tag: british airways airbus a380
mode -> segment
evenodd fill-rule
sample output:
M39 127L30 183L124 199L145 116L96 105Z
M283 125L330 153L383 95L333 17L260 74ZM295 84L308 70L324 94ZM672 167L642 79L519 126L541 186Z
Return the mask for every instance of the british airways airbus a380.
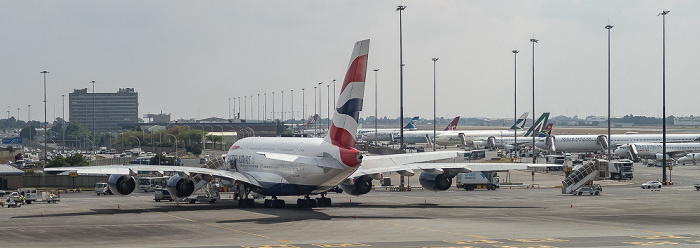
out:
M171 195L177 198L187 197L216 178L236 180L236 189L240 196L239 205L249 207L254 205L253 199L249 197L249 193L254 192L273 198L265 200L265 207L284 207L284 201L276 198L280 196L301 196L297 203L300 207L327 206L331 204L330 199L325 197L325 193L333 187L338 186L350 195L361 195L370 192L373 179L380 179L385 172L397 172L402 175L414 175L413 170L422 170L419 181L425 189L436 191L446 190L451 186L453 177L459 173L472 171L464 164L454 164L418 163L459 156L457 152L433 152L363 157L355 147L359 114L362 109L369 48L369 40L363 40L355 43L350 62L340 92L328 134L323 138L263 137L253 137L241 139L231 146L225 160L225 168L215 169L162 166L101 166L70 168L48 168L47 171L74 171L85 174L108 174L110 191L123 195L131 194L136 186L135 176L138 176L138 171L154 171L176 173L168 180L167 189ZM314 199L309 196L321 193L321 198Z

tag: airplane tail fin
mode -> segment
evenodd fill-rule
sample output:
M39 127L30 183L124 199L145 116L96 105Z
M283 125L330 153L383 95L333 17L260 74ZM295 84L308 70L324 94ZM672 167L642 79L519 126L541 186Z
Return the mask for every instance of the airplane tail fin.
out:
M552 127L553 127L553 123L548 123L546 127L541 131L537 137L547 137L551 135Z
M404 129L413 130L417 129L416 125L413 122L409 122L404 128Z
M448 125L443 131L455 131L459 120L460 116L456 116Z
M546 126L548 122L549 112L545 112L538 118L536 122L534 122L532 126L529 128L524 136L527 137L539 133L543 126L547 127Z
M415 118L414 116L410 122L411 123L415 124L415 123L419 121L419 116L415 116Z
M355 147L358 124L359 112L362 110L368 57L370 40L368 39L356 42L353 50L348 68L336 103L331 125L329 131L324 140L340 147Z
M526 119L529 113L530 112L524 112L516 121L510 129L512 130L516 129L523 129L526 122Z
M317 120L319 116L320 115L316 114L313 116L303 125L301 126L307 126L315 124L315 123Z

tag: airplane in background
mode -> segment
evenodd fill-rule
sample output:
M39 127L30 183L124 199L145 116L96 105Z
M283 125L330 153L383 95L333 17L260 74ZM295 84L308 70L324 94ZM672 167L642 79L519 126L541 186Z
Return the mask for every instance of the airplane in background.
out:
M630 143L628 144L624 144L618 147L614 150L614 154L621 157L629 158L636 161L642 158L663 159L663 143ZM666 143L666 155L670 157L679 156L700 151L700 143L696 142L691 142L687 143Z
M251 191L272 198L265 200L265 207L284 207L286 203L277 196L304 196L296 201L299 207L330 206L331 200L325 197L328 190L339 185L347 194L358 195L369 193L372 188L372 180L382 179L382 173L395 172L401 175L409 176L414 175L414 170L422 170L418 180L425 190L440 191L448 189L457 173L471 172L466 163L420 163L430 161L457 157L462 154L457 151L430 152L374 156L364 156L355 147L359 114L362 108L369 48L369 40L363 40L355 43L350 62L337 101L329 132L322 138L264 137L250 137L239 140L230 147L223 166L217 169L175 166L149 166L145 165L101 166L46 168L45 172L76 172L82 174L110 174L108 182L111 192L122 195L128 195L134 191L139 171L157 171L161 173L176 173L167 181L167 190L174 198L181 199L189 196L217 178L235 182L235 190L241 198L237 201L241 207L253 207L254 201L250 196ZM309 196L319 194L320 198L314 199Z
M693 165L697 165L697 161L700 160L700 153L689 153L684 156L678 159L677 158L677 163L681 165L691 164L692 163Z
M394 137L400 134L400 129L393 128L385 129L376 129L376 133L374 128L369 129L363 128L362 129L358 129L357 136L360 139L364 141L392 141ZM415 124L419 120L419 116L414 116L404 128L405 131L410 131L418 129Z
M404 143L408 144L427 143L432 144L434 141L434 134L439 137L442 135L448 135L451 133L462 133L466 132L473 133L484 131L487 130L475 130L457 131L456 129L459 119L458 115L444 130L440 131L433 132L432 130L420 131L415 131L404 133ZM524 124L524 120L528 114L526 111L517 121L511 128L514 129L521 129ZM394 141L400 140L400 136L394 137ZM517 126L522 122L523 123L521 126Z
M539 133L546 125L550 113L546 112L539 117L527 131L509 130L469 130L446 132L437 135L435 139L435 144L438 146L450 146L454 145L471 146L475 145L475 140L478 141L486 139L490 137L502 137L511 136L515 134L519 135L528 136L534 133ZM526 118L518 118L523 120ZM523 115L526 116L527 112Z
M318 114L315 114L307 121L308 122L302 125L299 126L301 127L307 127L311 125L315 124L319 116Z
M523 135L516 141L515 137L509 136L497 137L493 136L486 139L474 140L474 144L480 146L484 147L488 147L492 149L499 148L504 148L508 150L512 150L515 147L529 146L532 145L532 139L527 137ZM545 138L551 135L553 123L547 123L547 125L539 134L536 138ZM538 132L536 130L533 134Z
M591 152L606 151L609 143L612 150L622 145L630 143L661 143L663 138L661 134L640 134L632 133L630 134L612 134L610 143L607 140L607 135L552 135L548 137L539 139L534 145L542 150L572 152ZM673 143L690 142L696 141L700 138L700 134L667 134L667 142Z
M422 141L425 141L425 135L429 133L432 135L433 131L424 130L424 131L409 130L409 132L404 132L405 140L409 137L413 138L418 137L423 137ZM377 138L381 141L397 141L397 139L400 139L400 130L396 130L395 132L391 133L384 133L386 136L382 138ZM456 129L460 116L456 116L442 131L437 132L448 131L451 129ZM370 132L361 136L362 141L374 141L374 132ZM412 142L404 140L404 143L412 144ZM388 136L390 139L386 139Z

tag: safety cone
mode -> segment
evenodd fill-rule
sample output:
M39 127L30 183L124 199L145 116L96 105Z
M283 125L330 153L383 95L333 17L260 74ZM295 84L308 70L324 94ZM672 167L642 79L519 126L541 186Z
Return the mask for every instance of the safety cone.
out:
M118 208L119 210L120 206L118 203Z
M573 208L573 204L572 202L570 208Z
M424 201L424 203L428 204L427 203L427 198L425 198Z
M355 212L355 219L357 219L357 214Z
M41 217L43 217L43 210L41 213Z
M350 204L352 202L352 198L350 196L349 200L350 198Z

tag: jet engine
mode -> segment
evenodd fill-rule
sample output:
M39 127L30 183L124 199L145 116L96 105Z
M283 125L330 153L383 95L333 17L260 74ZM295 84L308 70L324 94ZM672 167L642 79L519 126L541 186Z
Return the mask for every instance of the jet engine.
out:
M109 176L108 182L108 186L111 192L121 195L129 195L135 190L136 186L136 181L133 176L114 174Z
M183 178L178 175L173 175L175 176L170 177L167 183L167 190L173 197L178 198L183 198L191 195L194 191L195 186L194 181L189 179Z
M372 182L371 184L372 179L370 176L364 175L356 178L348 179L342 183L338 185L344 192L350 195L358 196L361 195L366 194L370 192L372 187Z
M449 189L452 183L452 177L449 177L444 174L436 174L423 171L420 175L419 180L420 184L425 189L433 191L443 191Z

